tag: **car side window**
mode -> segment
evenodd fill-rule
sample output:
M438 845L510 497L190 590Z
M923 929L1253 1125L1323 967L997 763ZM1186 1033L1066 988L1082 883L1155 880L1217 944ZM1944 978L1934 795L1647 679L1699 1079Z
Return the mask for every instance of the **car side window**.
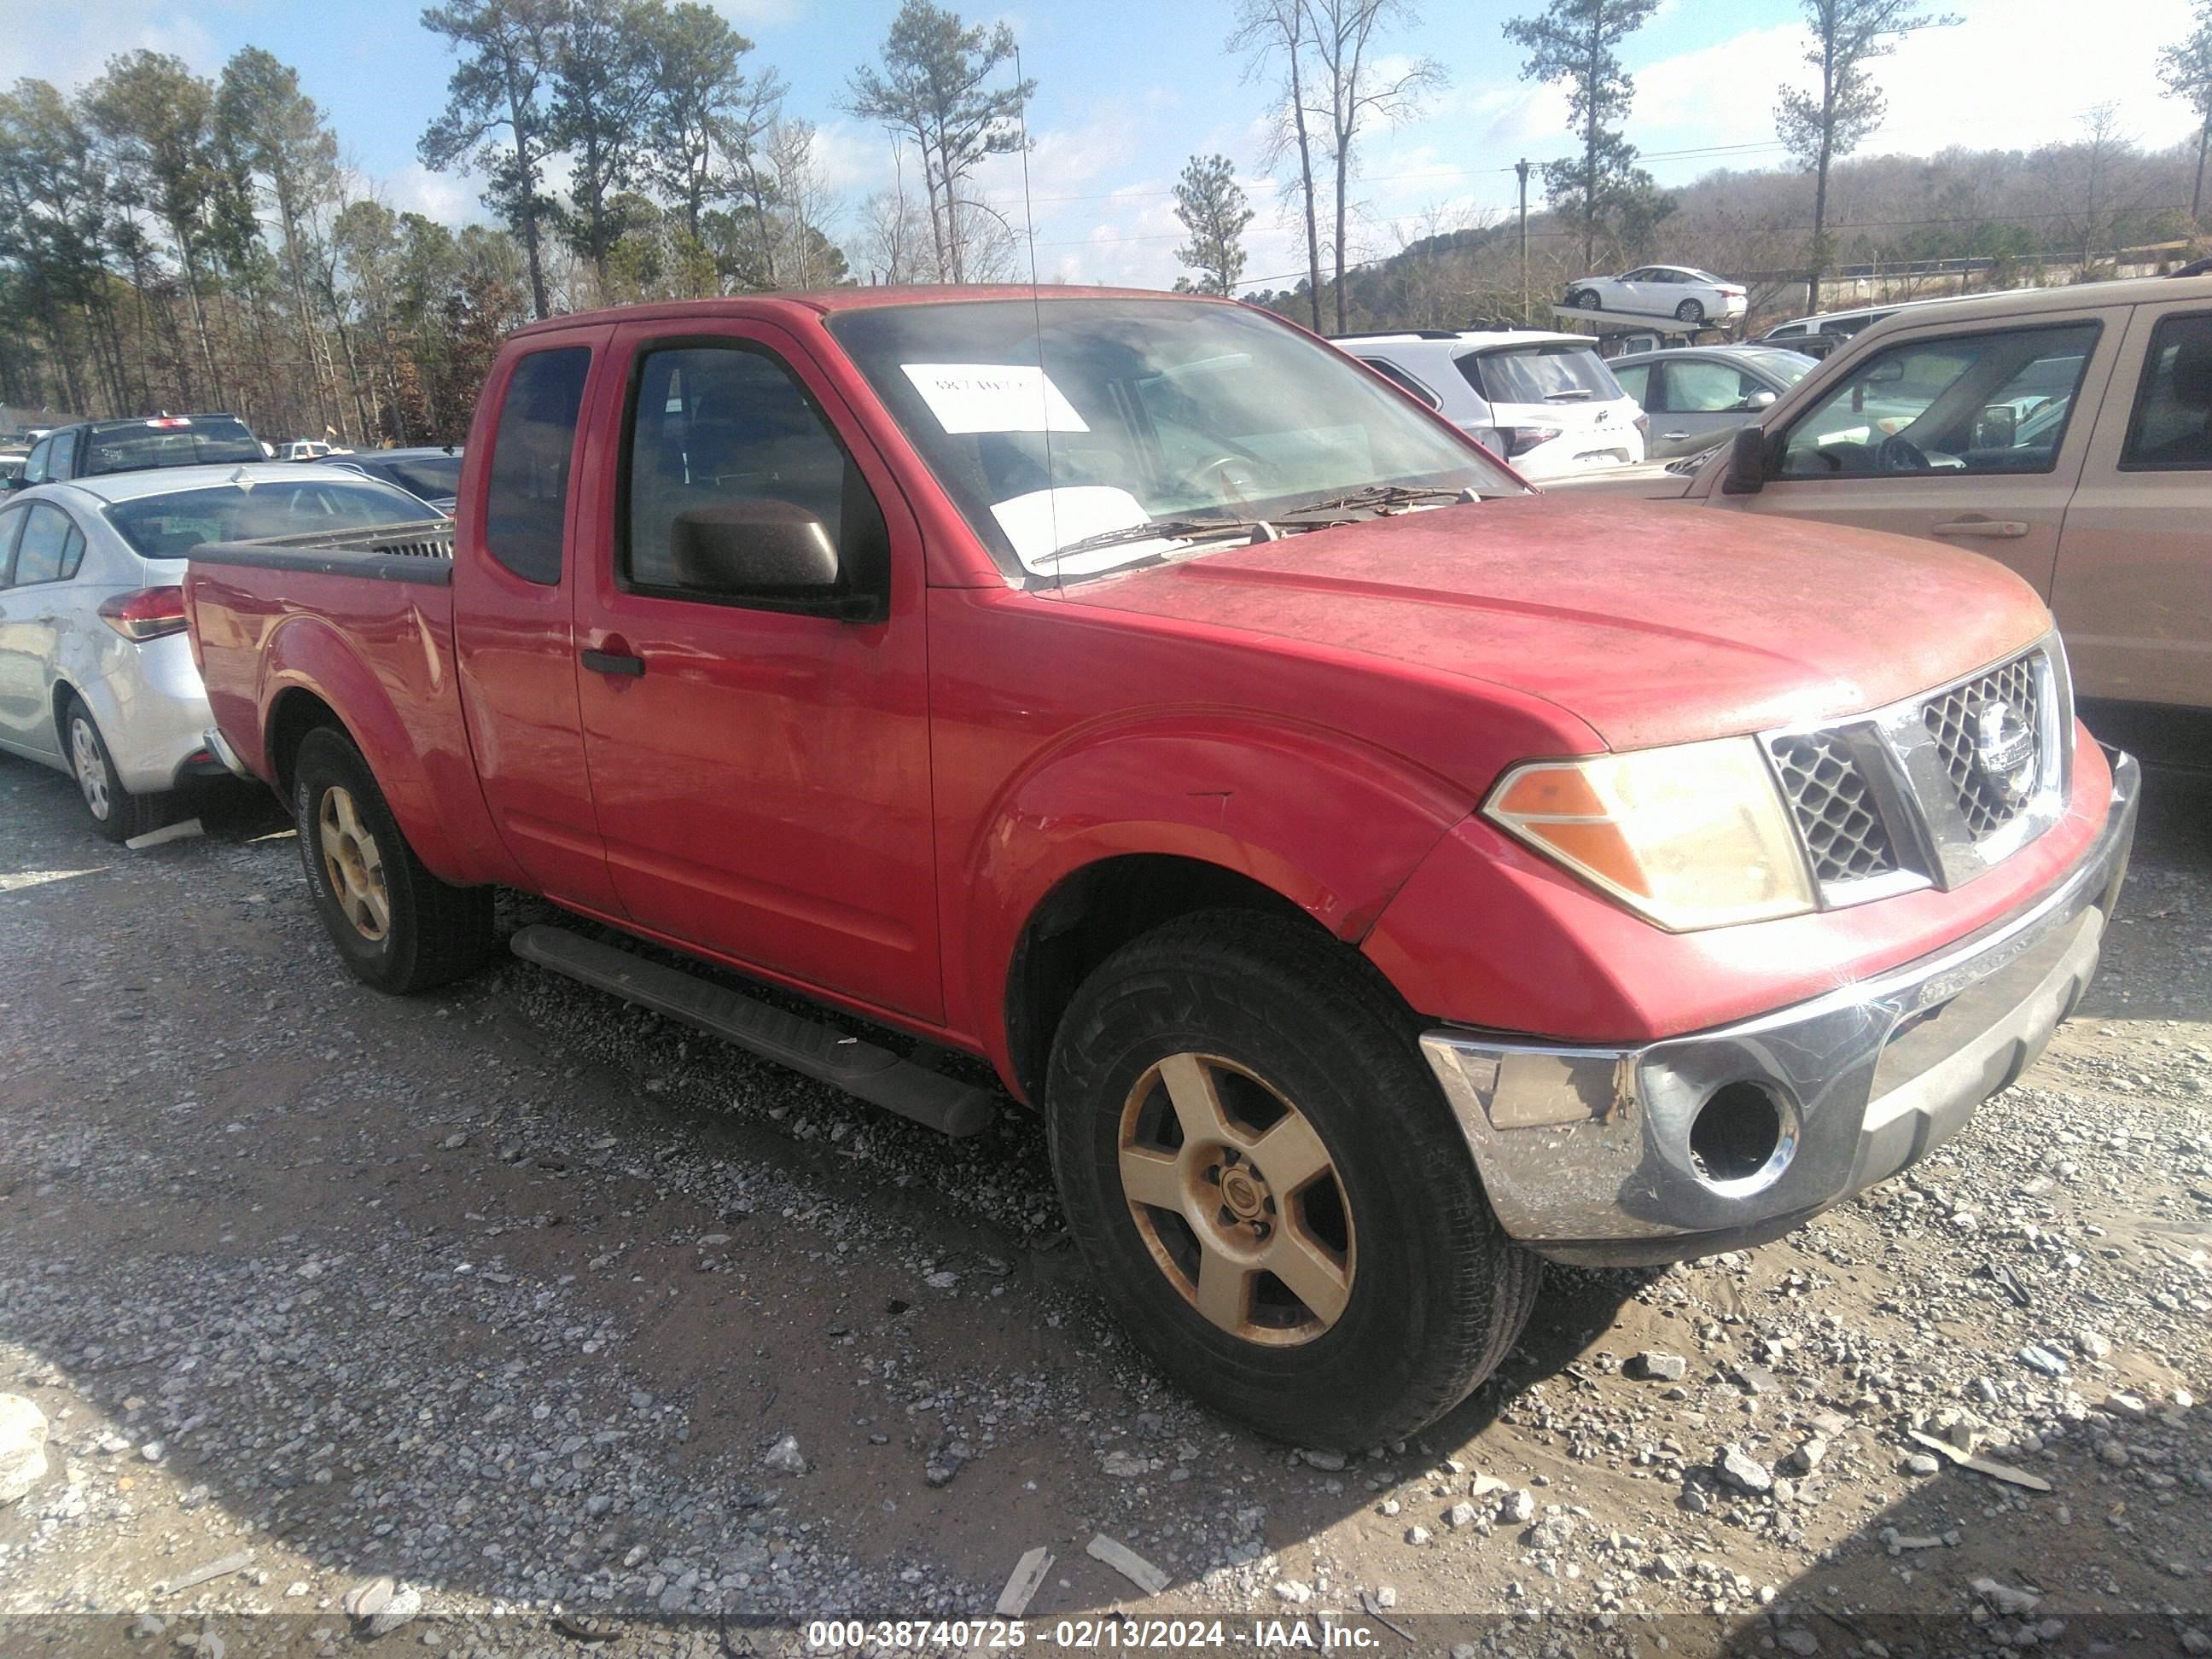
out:
M1902 343L1867 358L1791 426L1785 438L1778 474L1786 480L1914 474L1948 477L2052 471L2100 325L2083 322Z
M52 453L52 440L49 437L39 441L34 444L27 459L23 474L23 483L27 487L45 482L48 477L48 464Z
M0 514L0 591L9 586L16 542L24 524L29 515L29 508L23 507L18 507Z
M1665 406L1668 412L1718 412L1739 409L1759 384L1741 370L1725 363L1693 360L1669 362L1664 365Z
M1650 412L1655 410L1650 398L1650 383L1653 365L1648 362L1628 364L1616 359L1610 364L1614 378L1629 397Z
M10 586L17 588L60 580L69 539L76 531L66 514L48 503L32 504L18 544Z
M591 360L590 348L577 346L538 351L520 359L508 381L495 434L486 497L485 548L502 567L526 580L547 586L558 585L563 567L568 489L578 434L578 419Z
M801 384L785 365L764 350L732 343L649 349L640 361L625 460L626 526L621 574L629 586L672 596L748 603L732 586L728 551L710 555L696 530L729 520L743 504L771 504L811 517L838 556L840 595L888 592L889 550L883 516L870 487Z
M2162 318L2153 332L2119 465L2124 471L2212 470L2212 314Z
M1436 395L1406 372L1387 360L1376 357L1364 357L1359 360L1431 410L1440 408L1440 401Z
M55 479L68 479L73 476L75 452L81 434L77 429L72 428L54 434L52 451L48 464L49 476Z

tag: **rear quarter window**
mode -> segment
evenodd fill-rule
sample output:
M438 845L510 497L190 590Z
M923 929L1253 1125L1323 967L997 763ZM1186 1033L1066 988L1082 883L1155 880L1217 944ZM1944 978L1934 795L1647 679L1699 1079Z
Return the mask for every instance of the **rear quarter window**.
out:
M564 561L566 501L577 434L578 418L591 361L591 349L577 345L536 351L520 359L507 382L494 443L486 498L485 545L492 558L515 575L540 585L558 585Z

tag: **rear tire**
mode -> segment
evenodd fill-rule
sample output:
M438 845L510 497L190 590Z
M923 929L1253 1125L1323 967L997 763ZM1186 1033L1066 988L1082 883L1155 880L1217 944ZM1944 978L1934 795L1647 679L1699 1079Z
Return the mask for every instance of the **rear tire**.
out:
M1415 1047L1418 1028L1384 988L1331 941L1291 921L1222 910L1173 921L1118 951L1080 986L1061 1025L1050 1065L1045 1105L1054 1171L1072 1231L1126 1330L1165 1372L1206 1405L1272 1436L1306 1445L1361 1448L1408 1437L1458 1404L1500 1364L1528 1316L1542 1265L1504 1237L1486 1203L1467 1141Z
M61 729L72 775L94 829L106 838L118 844L167 824L174 809L174 792L133 793L122 786L107 745L88 706L73 692L66 702Z
M309 732L300 744L293 767L292 806L308 885L327 933L351 972L372 988L398 995L428 989L464 976L481 965L495 945L492 889L453 887L428 872L402 835L363 757L344 733L325 726Z
M1686 324L1701 325L1705 319L1705 311L1701 302L1693 299L1686 299L1677 307L1674 313L1677 319Z

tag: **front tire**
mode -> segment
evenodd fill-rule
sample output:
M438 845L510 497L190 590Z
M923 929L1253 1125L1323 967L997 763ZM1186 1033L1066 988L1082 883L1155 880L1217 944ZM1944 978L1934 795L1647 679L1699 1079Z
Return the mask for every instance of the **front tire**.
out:
M302 739L293 768L292 804L307 882L326 931L351 972L373 988L398 995L428 989L464 976L482 964L494 945L492 889L453 887L428 872L402 835L364 758L344 733L321 726Z
M1579 292L1571 301L1571 306L1574 308L1593 311L1602 311L1602 297L1596 290L1585 289Z
M65 705L62 728L71 772L94 828L103 837L119 844L163 826L168 822L174 799L173 793L132 793L123 787L109 750L92 714L82 699L72 692Z
M1062 1024L1051 1062L1045 1106L1054 1174L1072 1231L1127 1331L1171 1377L1206 1404L1274 1437L1312 1446L1364 1447L1408 1437L1460 1402L1497 1367L1527 1320L1541 1264L1507 1240L1488 1209L1466 1139L1415 1048L1416 1026L1383 987L1333 943L1292 921L1226 910L1184 918L1144 936L1110 957L1079 988Z

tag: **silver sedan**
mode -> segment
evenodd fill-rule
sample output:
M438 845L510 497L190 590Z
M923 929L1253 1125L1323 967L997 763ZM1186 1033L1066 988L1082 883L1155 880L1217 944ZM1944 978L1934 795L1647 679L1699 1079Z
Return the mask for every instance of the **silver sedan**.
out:
M95 828L118 842L157 829L170 817L173 793L191 779L223 771L203 736L213 722L187 636L181 583L190 548L200 543L422 520L432 512L407 492L327 466L252 463L123 473L40 486L0 500L0 749L72 774Z

